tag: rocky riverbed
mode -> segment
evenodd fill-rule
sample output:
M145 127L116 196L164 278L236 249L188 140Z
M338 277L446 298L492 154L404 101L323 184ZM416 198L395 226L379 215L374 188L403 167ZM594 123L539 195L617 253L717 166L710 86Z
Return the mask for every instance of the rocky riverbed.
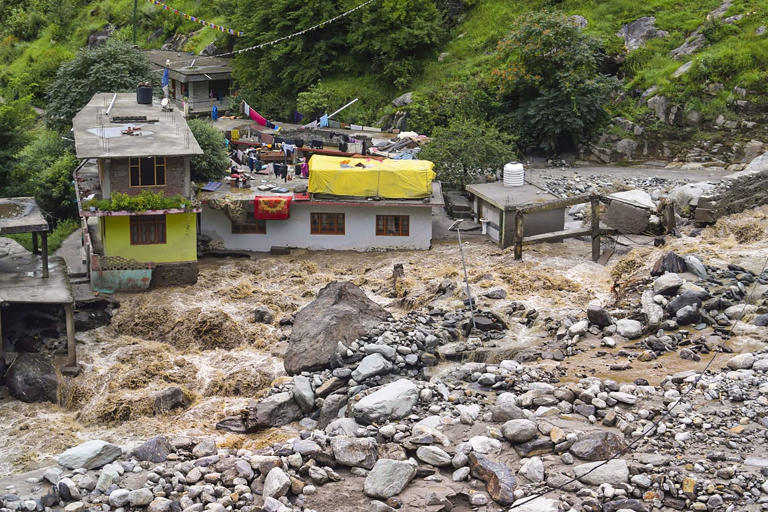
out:
M606 267L588 262L588 245L576 240L526 249L524 263L484 241L466 246L474 308L465 302L455 244L438 245L428 253L304 254L258 260L203 263L199 285L121 298L110 325L80 335L85 374L61 385L66 407L2 400L5 472L33 471L6 477L0 500L3 509L31 511L60 508L69 511L147 509L153 512L336 510L520 510L535 511L768 510L768 275L763 268L768 248L768 213L764 208L729 218L703 231L687 227L680 238L669 238L665 247L638 246ZM392 272L395 263L403 263L404 277Z

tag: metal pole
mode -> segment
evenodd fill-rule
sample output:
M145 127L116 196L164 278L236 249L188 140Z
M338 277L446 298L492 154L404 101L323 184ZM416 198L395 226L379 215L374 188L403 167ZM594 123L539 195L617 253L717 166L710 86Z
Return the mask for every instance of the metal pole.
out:
M133 45L136 45L137 37L137 30L136 26L137 20L137 4L138 0L134 0L133 15Z
M474 313L473 303L468 280L468 276L460 233L460 227L461 221L456 226L457 230L460 252L462 263L467 295L468 297L471 316L472 324L473 328L476 328Z

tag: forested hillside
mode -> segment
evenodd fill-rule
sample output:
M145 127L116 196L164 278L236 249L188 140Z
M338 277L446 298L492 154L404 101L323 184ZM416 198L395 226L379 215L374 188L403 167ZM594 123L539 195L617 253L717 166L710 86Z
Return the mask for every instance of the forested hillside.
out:
M465 139L472 142L498 140L507 149L485 148L477 154L505 158L512 152L569 153L604 161L627 161L657 158L689 160L697 155L726 165L743 157L737 153L768 139L764 122L768 108L768 3L764 0L638 1L532 0L374 0L349 15L321 27L273 45L237 54L233 60L239 95L258 110L277 119L290 119L295 110L310 118L358 97L360 101L343 113L341 121L411 129L442 139ZM139 49L166 48L214 54L253 47L312 27L360 4L360 0L277 0L263 4L234 0L168 0L169 11L147 0L138 1L135 27L132 0L34 0L22 3L0 0L0 97L0 150L9 164L0 174L1 193L33 193L45 182L67 188L63 180L50 175L50 167L69 168L73 163L65 134L71 110L87 100L93 86L113 88L136 79L144 69L123 48L89 58L83 49L83 75L71 81L59 69L84 48L104 47L109 41L131 43L135 34ZM244 33L238 37L202 26L174 13L174 9ZM391 100L409 91L413 93L396 107ZM48 111L46 129L41 112L33 113L32 106ZM100 59L110 61L95 78ZM37 159L30 169L30 154L50 157ZM432 151L437 158L446 151L436 145ZM121 75L115 81L103 73Z

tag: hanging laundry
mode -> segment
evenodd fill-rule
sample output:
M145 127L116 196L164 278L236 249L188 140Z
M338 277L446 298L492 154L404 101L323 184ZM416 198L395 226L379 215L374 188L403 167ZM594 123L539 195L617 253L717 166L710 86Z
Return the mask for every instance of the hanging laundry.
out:
M258 124L262 126L267 126L267 120L257 112L250 107L245 101L243 101L244 109L244 114L249 117Z
M327 114L325 114L319 118L319 127L324 128L322 127L327 127L329 123Z

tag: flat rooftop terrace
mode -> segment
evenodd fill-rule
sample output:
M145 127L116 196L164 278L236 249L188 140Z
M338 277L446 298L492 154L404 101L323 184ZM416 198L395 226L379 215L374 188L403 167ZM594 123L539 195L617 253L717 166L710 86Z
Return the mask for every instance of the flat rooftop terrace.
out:
M510 208L534 205L553 201L559 198L533 185L527 184L517 187L504 187L502 180L497 182L466 185L465 190L502 210Z
M74 297L67 274L67 266L62 257L51 257L48 261L49 278L42 278L42 271L43 265L41 256L32 254L12 240L5 238L0 238L0 304L27 303L60 304L70 304L74 302Z
M110 158L123 157L199 155L203 152L190 130L185 119L178 110L165 111L161 107L158 99L154 98L152 104L138 104L136 92L118 93L108 115L106 115L113 98L113 93L96 93L89 102L73 119L73 127L77 158ZM124 132L130 128L135 131L133 136Z
M35 201L33 197L17 197L13 198L0 198L0 235L33 232L45 232L49 231L49 226L42 213Z

